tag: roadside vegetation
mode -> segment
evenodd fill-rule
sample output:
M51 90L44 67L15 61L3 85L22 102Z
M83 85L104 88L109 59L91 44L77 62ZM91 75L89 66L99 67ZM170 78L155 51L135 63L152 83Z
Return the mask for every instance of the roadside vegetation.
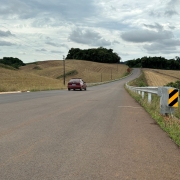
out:
M180 107L176 108L174 116L168 115L169 116L164 116L160 114L160 105L159 107L160 101L160 97L159 97L156 95L152 95L152 101L150 105L148 102L148 98L146 92L143 100L141 96L141 95L138 94L127 89L127 90L132 97L148 112L155 121L155 124L157 124L166 132L167 132L174 142L180 147ZM147 79L144 72L142 72L142 75L138 78L130 82L129 81L129 85L139 87L143 86L147 86ZM153 78L152 76L151 78ZM159 80L160 82L160 79Z

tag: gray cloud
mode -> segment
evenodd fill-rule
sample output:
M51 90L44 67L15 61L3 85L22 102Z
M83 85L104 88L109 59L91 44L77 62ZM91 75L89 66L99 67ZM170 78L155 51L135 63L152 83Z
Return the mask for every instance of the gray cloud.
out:
M53 17L57 17L66 18L66 20L72 21L76 20L78 21L80 17L82 19L81 20L87 17L94 15L96 10L96 5L95 7L92 0L86 0L86 2L84 2L84 0L73 1L75 0L50 0L52 1L46 0L30 0L26 1L14 0L1 0L0 5L0 15L2 16L11 17L15 16L21 19L27 19L41 15L48 17L50 16Z
M156 23L155 25L148 25L144 24L145 27L152 29L158 30L159 31L147 30L139 30L124 33L121 35L122 39L129 42L138 43L147 43L142 46L148 53L153 54L157 54L162 53L167 54L179 52L177 48L180 47L180 40L175 38L172 32L170 31L163 30L163 26L160 26L162 25Z
M100 34L94 31L87 30L83 30L78 28L76 30L72 31L72 32L69 37L69 39L77 43L92 45L99 46L106 46L111 45L111 42L110 42L106 40L102 37L101 38Z
M120 42L116 40L115 40L111 43L114 44L120 44Z
M163 16L170 18L174 16L179 15L178 11L179 9L180 8L176 8L180 5L180 1L178 0L169 0L171 1L167 2L164 8L160 7L159 7L155 10L150 11L149 14L151 16L158 18L165 17Z
M56 43L50 42L46 42L46 44L56 47L58 47L60 46Z
M168 27L173 30L177 28L174 26L169 25Z
M3 37L14 36L10 31L1 31L0 29L0 37Z
M49 41L50 42L47 42L45 43L54 47L62 47L68 49L70 48L65 44L60 44Z
M164 54L171 53L177 51L177 50L176 46L168 46L164 44L160 43L154 43L150 45L144 45L143 48L148 51L148 53L153 54L166 53Z
M149 45L147 44L143 46L144 49L148 51L148 52L152 54L157 53L165 53L165 54L178 52L177 47L180 47L180 40L176 39L166 39L161 41L155 42Z
M3 16L9 17L16 16L20 18L25 19L33 17L38 14L38 11L36 7L34 6L32 6L31 1L29 1L25 2L27 1L22 2L24 1L14 0L1 0L0 5L0 15Z
M166 8L164 15L165 13L165 16L170 17L177 15L178 15L178 12L176 11L176 7L179 3L179 0L170 0L169 4L168 2Z
M172 9L173 10L166 10L165 13L166 16L171 17L175 15L178 15L177 11L176 11Z
M130 42L139 43L146 42L150 42L158 40L167 39L173 38L173 33L170 31L159 31L159 32L147 30L136 30L134 31L126 32L121 35L121 38L126 41Z
M37 49L36 51L42 52L46 52L47 50L43 48L41 49Z
M51 51L51 53L55 53L59 54L63 52L59 51L56 51L55 50Z
M5 41L0 41L0 46L11 46L15 45L15 44Z
M153 10L149 12L149 16L156 17L156 18L160 18L162 15L162 13L154 10Z
M150 25L144 24L144 26L148 28L153 29L160 31L164 30L163 29L163 26L158 23L155 23L155 25Z

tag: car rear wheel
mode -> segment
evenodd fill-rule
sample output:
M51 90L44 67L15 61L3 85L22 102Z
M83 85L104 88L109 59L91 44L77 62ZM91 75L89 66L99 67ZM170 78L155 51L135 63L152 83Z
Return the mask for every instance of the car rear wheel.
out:
M70 88L68 88L68 91L70 91Z

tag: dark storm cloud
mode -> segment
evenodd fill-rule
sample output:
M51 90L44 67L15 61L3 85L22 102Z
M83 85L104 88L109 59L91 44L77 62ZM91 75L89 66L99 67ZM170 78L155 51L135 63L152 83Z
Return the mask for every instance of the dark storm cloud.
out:
M100 34L94 31L87 30L83 30L78 28L76 30L72 31L72 32L69 37L69 39L77 43L92 45L101 46L106 46L111 45L111 42L110 42L106 40L102 37L101 36Z

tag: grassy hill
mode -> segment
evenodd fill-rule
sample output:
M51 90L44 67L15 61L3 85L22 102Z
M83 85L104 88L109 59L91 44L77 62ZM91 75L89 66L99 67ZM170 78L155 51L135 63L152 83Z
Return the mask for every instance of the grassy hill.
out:
M59 60L53 60L49 61L41 61L27 64L26 66L22 66L19 70L5 68L4 66L0 66L0 91L21 91L46 90L61 89L66 88L67 85L64 86L63 82L63 76L64 72L63 67L63 61ZM91 83L111 80L111 79L117 79L123 77L127 72L128 66L121 64L111 64L99 63L90 61L76 60L66 60L65 63L67 77L66 75L66 83L73 77L79 77L88 83Z

